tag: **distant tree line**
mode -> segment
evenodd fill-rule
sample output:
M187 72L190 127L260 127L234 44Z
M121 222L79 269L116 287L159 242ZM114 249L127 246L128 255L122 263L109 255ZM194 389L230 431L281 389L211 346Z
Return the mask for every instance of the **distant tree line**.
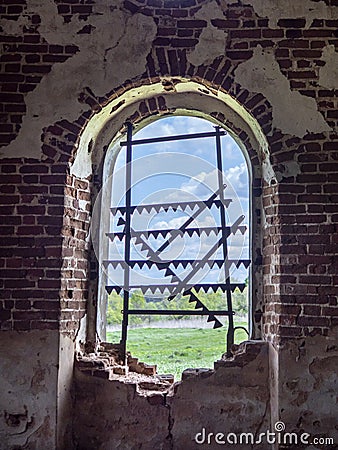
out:
M194 310L195 303L189 303L189 296L178 295L176 298L170 301L166 298L160 301L147 301L141 290L136 290L130 295L129 304L130 309L144 309L167 310L173 309ZM107 309L107 324L112 325L121 324L122 320L123 299L122 295L113 292L108 296ZM210 310L227 310L226 294L220 291L209 293L205 293L201 291L196 294L200 301ZM233 309L237 316L243 316L247 314L248 310L248 288L246 279L246 287L242 293L237 288L232 294L232 299ZM180 320L185 319L190 319L196 317L184 315L180 316L174 315L144 315L140 316L132 314L129 318L129 323L134 325L159 321L174 319Z

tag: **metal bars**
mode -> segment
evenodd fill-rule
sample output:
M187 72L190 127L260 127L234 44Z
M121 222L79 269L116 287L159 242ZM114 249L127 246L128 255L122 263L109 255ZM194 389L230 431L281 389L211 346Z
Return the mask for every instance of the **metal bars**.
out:
M130 263L130 252L131 230L131 190L132 146L132 124L127 122L127 144L126 167L126 202L125 225L124 231L125 235L125 261L127 266L124 270L124 278L123 309L122 332L121 338L122 348L122 358L125 359L126 351L127 331L128 325L129 303Z
M245 216L241 216L231 225L226 225L226 209L231 203L232 199L226 199L224 195L224 186L222 167L221 137L227 133L216 126L214 132L200 133L136 140L132 140L132 124L127 122L127 141L121 143L121 147L126 147L126 163L125 206L110 207L111 215L121 214L117 226L125 225L123 231L114 233L106 233L110 240L118 239L124 242L124 261L106 260L104 264L106 268L111 264L115 268L119 265L123 270L123 288L118 286L105 286L109 294L114 290L119 293L123 290L123 311L121 342L122 358L125 359L129 315L195 315L208 316L208 322L214 321L214 328L222 327L222 323L215 316L228 316L227 342L226 346L228 354L233 343L235 329L234 325L231 293L238 287L242 292L245 286L241 283L231 283L229 270L232 263L238 267L242 262L246 268L250 264L250 260L229 261L227 238L239 230L243 235L247 228L241 224ZM215 136L217 164L218 189L206 200L190 202L179 202L163 204L137 205L132 205L132 149L134 145L202 138ZM161 259L160 254L177 238L186 234L191 237L195 233L198 237L203 233L221 235L205 254L203 258L192 260L180 260L170 261ZM129 309L130 291L135 288L140 288L143 293L149 291L154 292L169 293L168 301L174 298L178 294L189 295L189 302L195 302L195 310L181 310L177 309L169 310ZM132 227L132 217L133 213L169 211L185 211L188 207L191 211L191 216L177 229L135 231ZM171 284L146 285L132 284L130 278L130 271L136 264L141 268L145 265L149 267L155 266L159 270L165 270L165 276L173 278ZM214 266L212 258L221 246L224 260L215 259L215 263L219 268L224 267L224 283L208 283L196 284L191 281L195 274L208 264L210 268ZM210 289L215 292L219 289L226 293L227 310L209 310L198 297L198 292L202 290L207 293ZM219 210L221 225L212 229L208 228L204 229L189 228L190 224L206 209L210 209L214 206ZM130 260L132 239L146 251L148 260ZM156 251L148 243L149 236L157 237L160 235L166 239ZM190 272L181 279L171 266L176 268L180 263L185 268L190 266Z

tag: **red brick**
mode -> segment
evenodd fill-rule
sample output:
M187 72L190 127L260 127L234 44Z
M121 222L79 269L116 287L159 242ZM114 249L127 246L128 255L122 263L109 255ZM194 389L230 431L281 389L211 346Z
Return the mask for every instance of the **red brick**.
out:
M301 71L289 71L287 74L288 78L291 79L302 79L306 78L307 79L312 78L316 78L316 74L314 71L306 70L308 71L305 70Z
M249 39L256 39L261 37L261 30L259 29L241 29L237 30L232 30L231 32L231 36L232 38Z
M243 51L237 50L227 50L226 53L227 57L233 60L246 60L252 57L253 53L251 50L245 51L244 49Z
M305 327L306 326L311 326L328 327L329 325L329 319L325 317L311 316L300 316L298 319L298 325Z
M198 40L196 39L180 38L182 39L177 38L173 38L171 41L172 48L173 47L177 47L175 48L182 47L187 48L194 47L198 42Z
M197 20L193 19L195 20L178 20L177 24L178 28L202 28L206 26L207 24L208 23L204 20Z

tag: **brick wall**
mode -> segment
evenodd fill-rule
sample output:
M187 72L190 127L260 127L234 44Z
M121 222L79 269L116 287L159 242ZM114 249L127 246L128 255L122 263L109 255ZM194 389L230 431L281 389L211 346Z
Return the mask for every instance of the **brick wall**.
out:
M71 90L72 80L64 81L70 85L70 103L75 100L84 107L75 120L59 120L44 128L37 146L41 151L41 158L25 156L18 158L14 152L1 160L1 205L2 296L0 315L2 329L22 330L60 327L67 332L75 331L86 307L89 273L87 236L91 206L91 178L84 180L70 175L70 164L74 159L78 140L89 119L105 105L129 88L159 81L161 76L184 77L200 82L213 89L228 92L258 121L269 143L271 165L281 176L275 184L254 180L256 195L263 194L264 210L264 243L263 247L264 293L261 310L264 315L264 335L272 340L319 333L324 335L332 325L337 324L337 219L338 187L337 90L325 88L319 84L319 71L325 64L322 58L324 47L338 44L337 33L338 20L329 17L312 19L308 24L306 18L280 18L274 27L266 17L259 16L253 7L221 2L214 17L202 19L197 15L201 7L210 3L204 0L125 0L120 9L126 16L137 15L152 17L157 27L157 33L147 56L145 70L131 80L126 73L125 81L102 96L95 95L95 73L92 86L84 85L80 94ZM48 42L40 33L41 15L36 7L36 13L28 12L22 33L6 33L1 36L4 51L1 57L1 126L0 141L4 149L20 134L27 111L28 96L55 67L82 54L72 39L66 43L60 38L58 44ZM314 100L331 131L293 136L273 126L274 112L271 101L261 93L247 89L239 84L235 75L236 67L252 58L258 45L272 53L291 90ZM189 55L198 44L204 29L211 28L226 33L224 53L206 65L195 66L189 62ZM91 1L55 1L59 17L65 25L76 19L84 25L78 33L88 36L89 44L94 31L90 23L94 6ZM26 0L5 0L0 7L1 16L12 24L20 22L27 9ZM167 111L164 98L159 96L142 103L138 113L129 118L134 121ZM252 149L248 149L253 165L259 165L258 156ZM233 129L229 119L215 114L218 120ZM326 7L335 10L336 1L325 1ZM289 162L297 162L297 171L288 170ZM236 128L237 133L247 147L246 136Z

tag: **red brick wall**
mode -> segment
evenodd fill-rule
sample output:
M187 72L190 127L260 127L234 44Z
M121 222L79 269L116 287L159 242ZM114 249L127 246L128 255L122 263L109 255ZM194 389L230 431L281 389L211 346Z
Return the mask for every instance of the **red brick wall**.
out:
M330 127L337 129L337 91L323 88L318 84L318 70L323 65L322 50L328 44L338 44L336 31L338 20L316 18L308 28L304 18L280 19L276 27L270 27L267 18L258 17L253 7L235 4L220 8L219 18L211 21L213 26L228 33L224 56L215 59L211 65L195 67L187 61L187 54L198 42L207 21L192 18L206 0L126 0L123 5L126 11L154 17L158 32L147 58L146 71L134 79L127 79L123 85L112 89L104 98L96 97L92 89L84 86L80 101L89 107L73 124L65 120L50 124L43 132L40 159L8 157L1 160L1 269L2 275L0 312L1 328L22 330L61 327L66 331L76 330L86 306L89 276L87 235L91 205L91 179L79 180L69 174L69 163L73 161L79 136L91 116L127 88L157 81L164 75L183 76L228 93L235 98L256 118L269 142L271 166L277 171L287 161L296 161L300 169L298 174L285 177L277 184L263 186L265 232L263 245L264 295L260 311L264 314L264 333L271 340L317 333L325 334L330 326L337 323L337 269L338 177L338 140L336 132L314 134L308 133L302 138L290 136L272 128L272 107L263 95L243 89L236 81L234 71L239 64L251 58L257 45L272 50L282 72L289 81L292 90L316 100L318 108ZM1 36L4 52L1 58L1 125L0 142L5 148L20 131L25 114L27 93L32 92L56 63L61 64L80 50L73 43L59 45L49 44L39 33L40 16L36 14L29 17L30 23L20 36ZM59 14L67 24L75 16L84 22L82 33L90 35L91 31L86 21L92 12L92 2L56 1ZM3 0L0 11L3 18L16 21L25 10L26 0ZM166 110L164 97L158 97L143 103L138 114L130 118L135 121ZM259 164L256 153L248 148L253 165ZM255 180L255 195L261 195L261 180ZM87 202L84 209L79 208L79 199ZM333 8L337 3L333 0L324 2ZM232 129L226 118L217 117ZM246 136L235 130L246 144ZM279 262L275 262L274 255L279 255Z

